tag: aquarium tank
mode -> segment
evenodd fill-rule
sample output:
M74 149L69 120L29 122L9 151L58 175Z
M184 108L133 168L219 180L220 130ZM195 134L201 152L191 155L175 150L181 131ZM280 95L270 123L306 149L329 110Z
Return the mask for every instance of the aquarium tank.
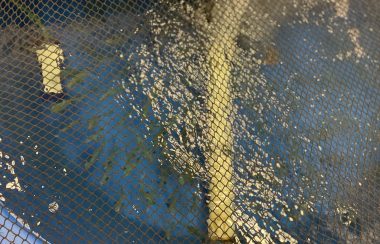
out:
M380 243L380 2L375 0L63 0L0 0L0 237L2 243Z

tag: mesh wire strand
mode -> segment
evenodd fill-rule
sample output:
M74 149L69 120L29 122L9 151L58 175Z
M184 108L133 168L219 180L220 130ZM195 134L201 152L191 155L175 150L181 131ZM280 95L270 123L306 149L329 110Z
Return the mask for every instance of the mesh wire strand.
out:
M176 0L38 1L0 0L0 233L1 243L82 242L192 243L222 241L241 243L379 243L380 185L379 144L380 140L379 23L380 4L373 0L235 0Z

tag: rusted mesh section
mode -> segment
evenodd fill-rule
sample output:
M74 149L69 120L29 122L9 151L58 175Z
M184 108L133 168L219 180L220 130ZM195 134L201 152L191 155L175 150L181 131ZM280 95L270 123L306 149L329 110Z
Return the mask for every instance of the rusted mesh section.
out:
M373 0L280 0L206 0L177 0L37 1L8 0L0 2L0 233L2 243L77 242L163 243L228 241L239 243L379 243L380 191L379 144L380 140L379 23L380 4Z

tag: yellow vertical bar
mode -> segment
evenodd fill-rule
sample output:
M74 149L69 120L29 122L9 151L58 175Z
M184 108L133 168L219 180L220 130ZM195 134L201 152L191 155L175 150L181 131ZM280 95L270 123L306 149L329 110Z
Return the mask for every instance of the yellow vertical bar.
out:
M231 62L235 52L236 46L235 40L237 35L242 16L248 4L248 0L238 0L234 1L224 0L222 1L216 1L212 13L212 25L211 44L208 55L210 78L207 85L208 96L207 101L209 127L207 133L208 151L206 157L206 163L208 167L210 176L209 189L210 200L208 204L209 212L208 226L209 238L212 240L232 240L234 236L233 204L234 198L232 176L233 172L232 163L232 147L233 143L232 126L232 97L230 84L231 72Z
M63 93L63 90L61 82L60 73L61 73L60 64L64 59L63 54L63 50L56 44L44 44L40 49L36 50L37 57L42 69L42 75L43 79L44 91L47 93Z

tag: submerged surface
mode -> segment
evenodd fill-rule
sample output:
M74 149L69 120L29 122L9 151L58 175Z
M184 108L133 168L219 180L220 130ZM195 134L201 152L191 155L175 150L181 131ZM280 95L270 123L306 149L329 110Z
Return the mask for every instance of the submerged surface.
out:
M88 241L143 242L202 242L207 237L207 166L205 160L208 147L205 132L208 128L206 100L208 95L206 87L210 71L206 68L209 40L207 8L187 3L152 5L133 13L118 1L113 3L121 8L101 12L72 5L75 10L64 18L42 18L46 30L26 25L21 28L5 24L0 35L0 162L0 200L34 231L50 242ZM233 111L230 117L233 129L233 154L236 233L239 242L299 242L332 243L365 241L376 243L379 227L379 120L380 94L379 69L378 18L371 9L372 3L351 0L336 5L334 1L266 1L251 1L239 29L236 52L232 61L230 86L232 90ZM64 60L60 67L63 93L56 94L46 93L40 65L35 51L40 43L56 43L63 50ZM31 231L18 223L14 228L23 229L19 235L24 236ZM3 207L0 220L11 218Z

